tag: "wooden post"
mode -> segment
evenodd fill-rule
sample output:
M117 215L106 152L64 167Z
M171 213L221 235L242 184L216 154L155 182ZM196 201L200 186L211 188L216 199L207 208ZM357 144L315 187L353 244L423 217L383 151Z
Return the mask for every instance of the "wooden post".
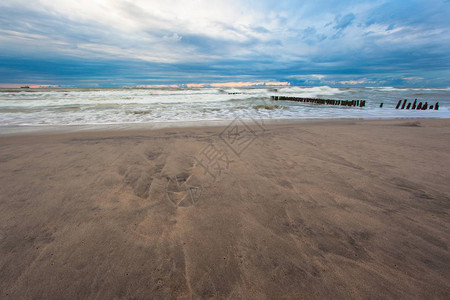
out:
M401 109L404 109L407 101L407 99L404 99Z

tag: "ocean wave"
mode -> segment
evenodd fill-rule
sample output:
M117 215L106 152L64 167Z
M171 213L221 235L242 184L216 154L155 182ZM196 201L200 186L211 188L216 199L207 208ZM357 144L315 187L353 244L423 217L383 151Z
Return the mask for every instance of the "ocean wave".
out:
M322 96L331 96L345 93L344 89L325 86L319 86L315 87L285 87L278 89L278 93L280 94L284 94L285 93L298 95L301 97L310 97L312 98Z
M143 115L150 114L154 111L152 110L129 110L125 111L126 114Z
M228 120L236 117L291 118L399 117L449 117L450 95L447 89L378 87L338 88L326 86L317 87L289 87L273 88L265 87L251 88L147 89L79 89L41 90L37 92L11 91L0 93L0 125L41 125L45 124L58 125L145 123L157 122L213 120ZM345 99L366 99L368 105L364 108L354 108L317 105L287 101L270 101L272 95L312 98ZM437 111L394 110L399 99L415 99L432 103L439 102L441 109ZM382 109L378 108L381 102L385 103Z
M251 107L254 109L258 109L256 110L263 109L267 110L284 109L289 109L286 107L281 105L273 104L258 104L260 105L255 105Z

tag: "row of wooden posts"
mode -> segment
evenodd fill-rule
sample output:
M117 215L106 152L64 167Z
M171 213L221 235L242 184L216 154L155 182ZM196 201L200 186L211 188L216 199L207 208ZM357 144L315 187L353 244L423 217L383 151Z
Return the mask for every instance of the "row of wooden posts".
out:
M405 109L410 110L408 109L417 110L425 110L430 109L430 110L434 109L435 110L439 110L439 102L435 102L437 103L433 106L432 104L428 105L428 102L426 102L422 104L422 102L419 102L417 105L417 99L415 99L413 103L409 102L409 104L407 99L403 99L405 100L399 100L397 104L396 109ZM380 105L380 109L383 105L383 104L382 102Z
M319 104L327 105L350 106L365 107L366 103L366 100L334 100L330 99L308 98L298 97L276 96L271 96L271 99L276 101L283 100L301 102ZM397 104L396 109L400 109L425 110L430 109L439 110L439 101L434 105L428 105L428 102L421 102L417 103L417 99L415 99L413 103L409 102L409 104L407 99L399 100ZM379 107L382 108L383 106L382 102Z
M351 106L365 107L366 101L364 100L334 100L330 99L308 98L297 97L275 96L271 96L271 99L276 101L281 100L283 100L301 102L318 104L329 105Z

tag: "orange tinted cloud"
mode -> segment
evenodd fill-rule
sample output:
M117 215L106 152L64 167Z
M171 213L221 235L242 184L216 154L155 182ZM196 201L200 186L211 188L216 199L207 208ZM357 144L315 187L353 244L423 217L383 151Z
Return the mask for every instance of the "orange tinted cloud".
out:
M262 81L258 82L231 82L215 83L211 83L189 84L185 85L190 88L207 87L225 88L228 87L242 87L263 86L288 86L291 84L288 82L281 82L271 81L269 82Z
M190 83L192 84L187 84L185 85L189 88L199 88L207 86L207 85L202 83L198 84L194 84Z
M214 87L242 87L261 86L285 86L290 84L287 82L228 82L226 83L212 83L211 86Z
M28 87L33 88L57 88L60 86L56 85L31 85Z
M181 87L194 88L213 87L218 88L237 87L241 87L264 86L289 86L290 84L289 82L265 81L258 82L233 82L211 83L192 83L176 85L175 84L167 85L139 85L135 87L140 88L174 88Z
M56 88L61 87L58 85L46 85L48 84L42 85L36 85L18 84L0 84L0 88L19 88L23 87L36 88Z
M141 85L135 86L138 88L176 88L180 86L174 84L172 85Z
M19 88L22 86L15 84L0 84L0 88Z

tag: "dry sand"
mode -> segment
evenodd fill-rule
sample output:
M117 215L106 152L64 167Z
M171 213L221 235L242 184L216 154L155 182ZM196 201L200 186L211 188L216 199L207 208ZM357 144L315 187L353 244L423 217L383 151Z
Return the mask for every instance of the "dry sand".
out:
M449 210L450 202L450 120L338 121L245 127L238 119L230 128L212 127L130 131L88 132L63 134L0 137L0 299L135 298L168 298L193 299L213 297L218 298L270 299L289 298L450 298Z

